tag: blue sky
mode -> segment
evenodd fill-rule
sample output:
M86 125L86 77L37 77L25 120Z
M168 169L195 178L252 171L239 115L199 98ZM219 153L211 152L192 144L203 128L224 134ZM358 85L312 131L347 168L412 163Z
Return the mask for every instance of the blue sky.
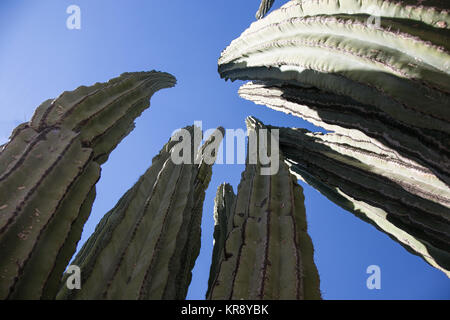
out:
M217 60L221 51L253 21L260 0L195 1L107 0L2 0L0 6L0 143L5 142L14 127L30 119L36 107L46 99L56 97L64 91L110 79L126 72L157 69L171 73L179 79L176 87L158 92L151 100L151 106L136 122L136 128L117 148L103 167L102 177L97 186L97 196L91 216L86 225L79 246L87 239L100 219L135 182L150 165L151 161L174 130L201 120L204 130L221 126L230 129L245 129L244 118L249 115L255 116L267 124L302 127L312 130L319 130L303 120L274 111L239 98L237 91L240 84L222 81L217 72ZM300 183L304 188L309 229L315 248L315 259L321 278L321 290L325 299L450 299L450 281L444 274L428 265L420 258L411 254L384 234L335 205L309 186ZM202 226L202 249L196 264L188 299L203 299L206 291L213 240L213 201L217 187L224 181L231 183L236 191L244 165L214 165L213 177L206 195ZM73 3L81 8L81 30L66 29L66 8ZM366 286L366 267L377 264L381 269L381 290L369 290ZM275 8L284 2L276 0Z

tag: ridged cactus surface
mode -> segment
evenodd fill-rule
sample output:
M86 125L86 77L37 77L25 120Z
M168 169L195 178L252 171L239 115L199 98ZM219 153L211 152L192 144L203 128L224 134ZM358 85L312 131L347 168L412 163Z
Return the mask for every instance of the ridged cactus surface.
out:
M246 169L243 173L237 196L233 194L232 187L226 184L219 187L215 202L215 213L216 225L214 235L215 241L207 299L320 299L319 277L313 258L313 245L307 233L307 228L303 193L294 176L290 174L288 167L283 161L283 154L279 153L280 167L278 173L273 175L261 175L261 163L252 164L247 161ZM248 130L258 134L264 127L256 118L247 118ZM260 145L258 152L268 152L270 143L266 149ZM268 137L273 133L267 130Z
M273 6L274 0L261 0L261 3L259 8L256 14L256 18L259 19L263 18L271 8Z
M72 263L81 269L82 290L70 290L63 284L57 299L184 299L191 279L191 272L200 249L201 220L204 196L212 175L212 163L217 155L205 161L206 149L220 145L224 131L220 127L205 143L198 152L193 139L187 144L193 151L190 163L175 164L171 157L174 148L179 142L173 137L153 160L151 166L133 187L122 197L114 208L103 217L93 234L84 245ZM185 128L193 138L195 130L201 133L199 128L192 126Z
M444 135L439 134L438 130L426 130L407 125L372 107L368 104L364 104L347 97L333 94L313 88L304 88L299 86L284 84L250 82L242 86L239 90L240 96L261 105L265 105L273 109L297 116L329 131L350 136L355 140L369 140L381 148L388 149L396 152L398 157L402 159L430 169L437 177L446 182L450 182L450 152L449 145Z
M402 0L300 0L290 2L254 23L224 50L219 60L219 72L224 79L253 80L239 88L241 97L283 112L295 115L333 132L325 135L312 133L299 129L281 128L280 143L292 171L337 203L385 232L412 252L421 256L432 265L450 275L450 201L450 29L449 2L437 0L424 1Z
M449 2L445 1L319 0L292 1L253 24L224 50L219 60L219 73L224 79L261 81L263 86L271 89L264 98L251 96L256 88L245 87L240 91L249 98L308 119L314 112L316 122L325 122L348 129L356 129L388 145L392 146L405 157L412 158L429 168L442 180L450 185L450 69L450 31ZM292 108L294 103L300 106Z
M8 143L3 146L0 155L0 299L51 299L55 297L63 271L75 251L76 245L80 238L83 226L89 215L95 196L95 185L100 176L100 166L118 144L133 128L135 118L149 106L149 98L159 89L171 87L177 82L170 74L153 72L126 73L106 83L98 83L90 87L83 86L71 92L65 92L56 99L46 101L39 106L30 122L21 125L15 129Z
M206 297L210 297L210 291L215 280L220 270L221 261L225 260L227 258L225 250L225 246L229 233L234 227L233 218L236 201L236 196L233 191L233 187L227 183L223 183L218 187L215 198L214 215L215 224L214 229L214 242L208 287Z
M395 152L381 148L368 140L358 140L346 135L335 133L322 134L309 132L303 129L280 128L269 126L267 127L280 129L280 146L292 171L337 204L369 222L386 233L410 251L422 257L429 263L450 276L450 188L438 179L428 170L398 157Z

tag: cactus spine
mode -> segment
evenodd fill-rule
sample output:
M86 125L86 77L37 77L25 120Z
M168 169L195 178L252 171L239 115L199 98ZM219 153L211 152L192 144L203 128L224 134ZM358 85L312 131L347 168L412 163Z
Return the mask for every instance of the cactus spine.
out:
M212 164L215 159L215 154L206 162L204 154L211 154L208 150L216 150L223 136L223 129L219 128L197 153L193 154L189 163L175 164L171 157L177 143L173 137L153 160L151 166L135 185L122 197L114 208L106 214L72 263L79 266L82 272L82 290L68 290L64 284L58 296L61 299L184 299L191 279L191 271L198 255L200 246L201 220L204 196L212 174ZM184 129L193 137L199 130L201 139L201 132L199 128L192 126ZM198 146L192 138L188 145L195 152Z
M90 87L83 86L71 92L65 92L56 99L46 101L38 107L31 121L16 128L7 144L3 146L0 155L0 257L0 299L51 299L55 297L63 271L75 251L76 245L81 236L82 228L90 213L95 194L95 185L100 176L100 165L106 161L110 153L133 128L135 118L149 106L149 98L159 89L171 87L177 82L170 74L153 72L126 73L106 83L98 83Z
M261 175L262 163L250 164L248 155L246 169L243 173L237 196L234 196L231 186L225 184L219 187L215 202L216 229L214 234L215 240L207 298L212 299L320 299L319 278L313 258L313 248L311 240L306 231L307 226L302 188L296 183L296 179L290 173L287 165L283 163L283 155L279 154L280 166L278 173L273 175ZM248 131L253 131L261 140L260 131L265 128L256 118L247 118ZM268 151L259 144L258 154ZM266 135L271 135L272 131L267 131Z

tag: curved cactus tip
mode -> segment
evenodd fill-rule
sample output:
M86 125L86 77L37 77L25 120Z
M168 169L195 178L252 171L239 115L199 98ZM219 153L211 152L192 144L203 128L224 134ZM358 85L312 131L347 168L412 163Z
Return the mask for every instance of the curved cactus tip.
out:
M259 8L257 12L256 13L256 19L262 19L267 13L271 8L273 6L274 0L262 0Z
M76 248L85 223L89 217L95 197L95 186L100 177L101 166L116 147L134 128L134 120L150 105L149 101L154 93L163 88L172 87L176 82L176 78L167 73L151 71L126 73L102 83L98 82L90 86L81 86L71 91L65 91L55 99L48 99L37 108L31 120L18 126L5 146L0 147L0 299L51 299L56 296L61 276Z
M245 120L246 125L248 129L256 129L257 127L262 128L266 127L265 126L260 120L253 116L247 116L247 117Z
M146 71L142 71L128 72L124 72L118 77L124 77L129 75L146 74L156 74L165 75L174 82L175 85L177 82L177 80L175 76L167 72L162 71L153 69L154 70Z

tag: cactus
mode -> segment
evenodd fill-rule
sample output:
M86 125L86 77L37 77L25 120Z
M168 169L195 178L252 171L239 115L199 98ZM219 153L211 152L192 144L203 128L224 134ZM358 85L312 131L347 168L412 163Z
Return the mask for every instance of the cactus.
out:
M280 130L280 148L283 152L292 172L318 190L335 203L383 231L410 251L422 257L431 265L441 270L450 277L450 188L425 168L399 157L392 150L384 149L368 140L359 140L347 135L336 133L312 133L304 129L268 127L272 130L276 128Z
M259 8L256 14L256 18L259 19L263 18L271 8L273 6L274 0L261 0L261 3Z
M308 16L325 15L349 15L353 14L364 15L371 15L376 13L380 16L395 19L406 19L414 21L416 23L421 23L426 26L433 27L437 29L450 29L450 18L446 0L344 0L295 0L289 2L283 6L279 13L282 15L284 10L296 10L298 15L302 17Z
M299 129L281 129L281 147L292 171L337 203L385 232L409 250L421 256L432 265L449 275L450 213L450 144L450 63L448 3L443 1L383 0L306 0L292 1L253 24L223 52L219 60L219 73L226 79L256 80L241 87L239 92L242 97L277 110L295 115L333 132L325 135L308 133Z
M348 1L326 0L306 1L292 1L253 24L226 48L219 59L219 73L224 79L256 80L305 88L315 88L327 94L342 96L366 106L367 111L385 115L404 126L429 136L426 140L431 140L447 158L450 153L448 142L450 138L450 81L449 18L445 1L425 1L423 6L415 6L413 1L352 0ZM448 166L440 169L439 176L449 182ZM379 18L380 25L375 27L367 22L372 18ZM369 7L378 10L377 17L369 17ZM427 2L434 7L426 7Z
M199 253L202 209L205 193L212 174L212 163L215 159L215 153L211 162L205 161L204 153L208 148L220 145L224 132L220 127L201 148L195 162L176 164L172 161L171 155L177 142L173 137L152 161L152 165L133 187L122 197L114 208L103 217L96 229L75 258L72 264L80 267L82 276L81 280L82 286L81 290L68 290L64 283L58 295L59 299L184 299L191 279L191 271ZM201 130L196 126L184 128L192 135ZM193 140L188 144L196 150Z
M231 185L227 183L223 183L218 188L216 193L214 211L214 218L215 222L214 231L214 243L208 285L208 290L205 297L209 297L213 282L219 273L221 260L226 258L224 250L229 231L233 229L233 215L235 208L236 200L236 196Z
M280 167L278 173L273 175L261 175L261 162L251 164L247 155L247 164L238 189L237 198L233 193L231 186L225 184L219 187L215 202L215 213L216 225L214 235L215 241L207 297L209 299L320 299L319 278L313 258L313 245L307 233L306 217L302 189L290 173L287 165L282 162L283 155L279 153ZM246 120L249 132L254 132L257 136L264 127L257 119L251 117ZM258 155L267 151L263 146L259 145ZM265 133L270 136L273 132L269 131Z
M100 176L100 165L106 161L110 153L133 128L135 118L148 107L150 96L159 89L171 87L175 84L175 78L168 73L153 72L126 73L106 83L98 83L90 87L83 86L71 92L65 92L56 99L46 101L38 107L31 121L18 126L14 131L8 143L3 146L0 155L0 299L51 299L55 297L63 271L75 251L83 226L89 215L95 196L95 185Z
M242 86L238 91L241 97L269 107L275 110L295 115L327 130L341 134L351 136L356 140L369 140L381 148L395 150L403 161L412 161L421 166L428 168L443 181L450 184L450 152L448 143L440 136L436 135L436 131L424 130L406 125L390 117L386 113L380 112L368 105L359 103L347 97L324 92L315 88L305 88L293 85L269 83L254 83L250 82Z

